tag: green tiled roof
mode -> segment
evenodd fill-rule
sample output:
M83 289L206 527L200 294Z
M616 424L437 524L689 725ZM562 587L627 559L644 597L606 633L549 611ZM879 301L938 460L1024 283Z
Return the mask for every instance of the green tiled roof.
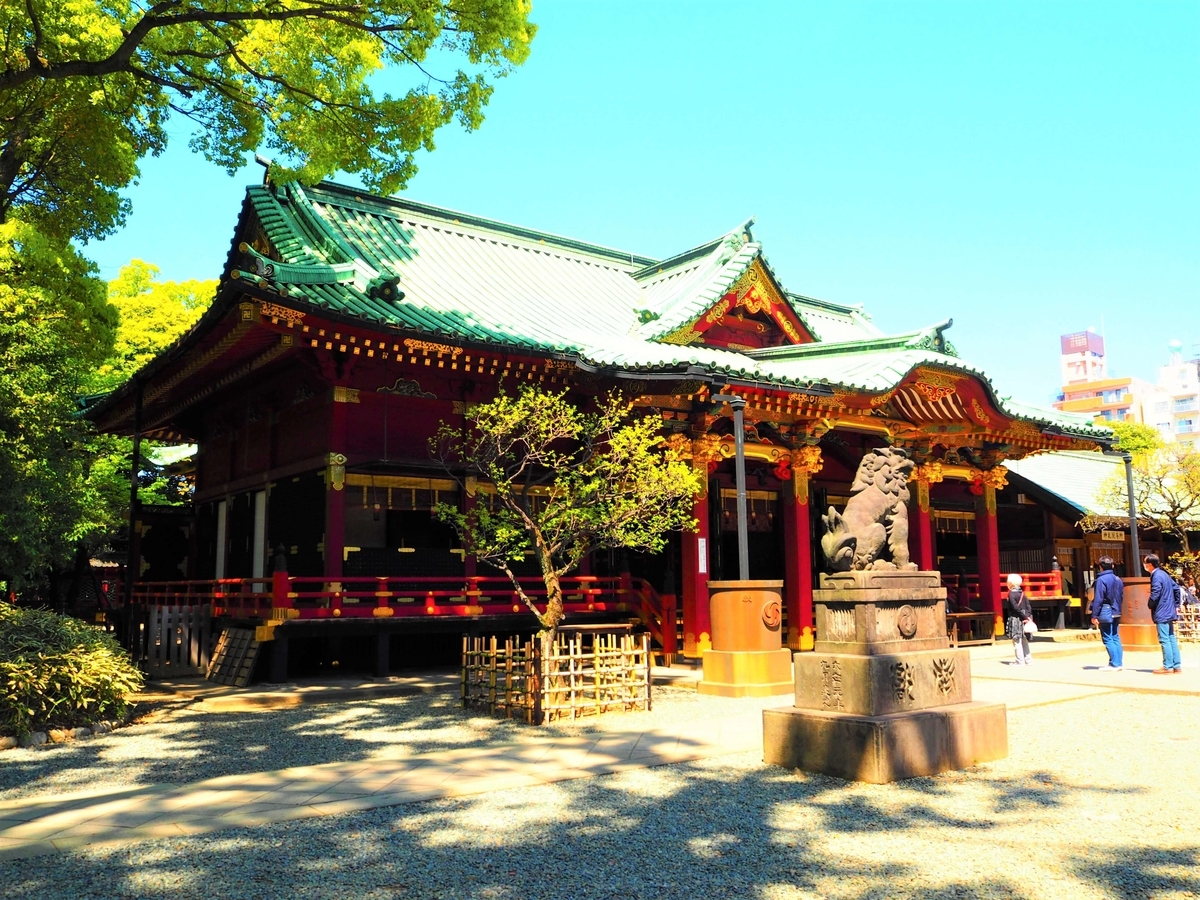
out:
M767 264L748 220L725 235L672 258L660 260L399 199L364 195L342 186L326 184L306 189L297 185L249 188L248 202L281 259L264 275L269 262L248 251L231 257L230 268L258 274L283 293L335 314L395 328L571 356L588 366L654 374L653 370L683 371L697 365L710 373L766 384L835 387L880 392L892 389L917 366L936 365L969 373L984 382L1002 412L1081 436L1105 438L1111 433L1084 417L1030 407L997 397L984 373L958 359L942 334L950 321L901 335L883 335L862 309L787 293L788 301L818 343L743 352L662 342L662 338L689 324L711 307L757 259ZM403 296L386 297L378 285L394 278Z
M1108 479L1122 477L1123 463L1121 457L1092 452L1066 451L1034 455L1020 460L1005 461L1004 465L1011 471L1059 497L1081 514L1090 514L1107 518L1128 518L1128 508L1120 505L1112 506L1101 503L1098 498L1101 488Z

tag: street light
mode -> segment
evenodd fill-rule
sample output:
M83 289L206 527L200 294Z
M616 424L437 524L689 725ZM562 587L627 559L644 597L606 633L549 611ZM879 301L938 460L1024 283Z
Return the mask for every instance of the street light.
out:
M1103 454L1112 456L1120 453L1124 463L1127 486L1127 496L1129 523L1133 561L1128 570L1128 575L1137 576L1141 570L1141 561L1138 531L1137 511L1132 470L1132 455L1128 452L1122 452L1109 449L1104 449Z
M1136 500L1134 494L1134 489L1132 469L1132 455L1126 451L1122 457L1124 461L1127 485L1128 507L1133 559L1133 563L1128 570L1131 574L1139 574L1141 570L1141 560L1139 544Z
M737 499L737 523L739 570L739 579L744 582L749 580L747 508L744 439L743 412L746 403L745 399L736 395L718 394L710 396L713 402L729 404L733 411L735 438L735 464Z

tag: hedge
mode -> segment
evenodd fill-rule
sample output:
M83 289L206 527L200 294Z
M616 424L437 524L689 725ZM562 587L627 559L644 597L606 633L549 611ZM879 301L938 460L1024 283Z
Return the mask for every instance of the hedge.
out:
M0 733L20 735L49 727L73 727L124 716L129 706L128 696L142 687L143 676L113 637L81 621L40 610L19 609L0 602Z

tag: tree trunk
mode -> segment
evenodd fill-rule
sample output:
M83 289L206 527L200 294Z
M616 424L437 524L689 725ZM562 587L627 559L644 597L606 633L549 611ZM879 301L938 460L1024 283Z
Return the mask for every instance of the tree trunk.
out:
M558 576L551 571L543 571L543 577L547 592L547 600L546 611L541 618L545 633L549 636L551 644L557 635L557 629L564 616L562 588Z

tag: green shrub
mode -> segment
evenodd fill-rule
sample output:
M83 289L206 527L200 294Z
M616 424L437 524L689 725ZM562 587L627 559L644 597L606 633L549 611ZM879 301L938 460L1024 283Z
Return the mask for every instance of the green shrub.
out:
M128 708L128 695L142 687L143 677L114 638L81 621L38 610L24 610L0 602L0 733L23 735L36 728L71 727L123 716Z

